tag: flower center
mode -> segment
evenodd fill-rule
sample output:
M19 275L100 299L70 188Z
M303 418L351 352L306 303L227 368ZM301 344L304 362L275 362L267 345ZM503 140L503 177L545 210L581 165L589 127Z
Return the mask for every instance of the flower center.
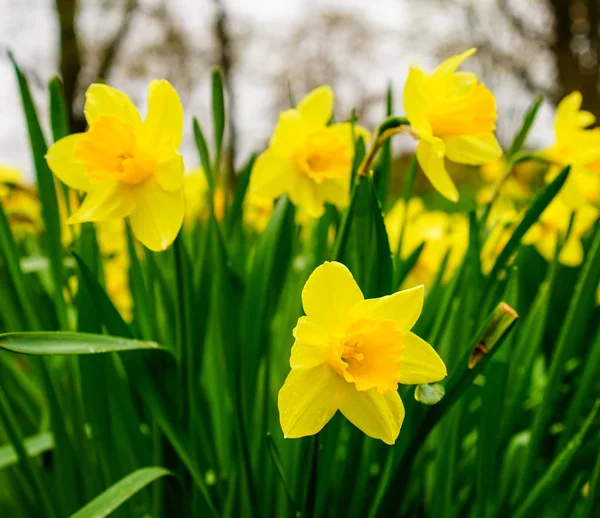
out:
M75 151L76 158L85 165L87 173L92 181L97 180L114 179L130 185L135 185L141 183L149 178L154 174L155 162L151 155L137 146L135 130L132 125L112 116L103 116L91 126L82 139L76 144Z
M482 84L478 84L457 96L449 96L434 102L429 118L432 128L433 134L438 137L475 134L495 131L495 122L497 117L495 100L492 93Z
M362 318L351 324L342 339L330 348L330 354L329 361L334 370L350 383L354 383L357 390L364 391L373 388L380 393L397 390L401 357L404 349L403 340L403 334L397 330L394 322Z
M295 160L297 169L317 183L321 183L327 179L343 177L351 171L352 161L352 151L343 139L327 128L323 128L312 133L309 137L305 145L296 155Z

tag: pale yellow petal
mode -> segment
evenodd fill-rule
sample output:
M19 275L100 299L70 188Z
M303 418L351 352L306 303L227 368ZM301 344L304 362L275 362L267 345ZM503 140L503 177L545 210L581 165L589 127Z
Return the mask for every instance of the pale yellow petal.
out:
M391 295L373 299L369 299L358 302L352 309L353 319L364 318L393 321L396 325L398 330L405 334L414 326L422 311L424 296L424 288L422 285L413 288L397 292Z
M475 135L453 136L443 138L446 148L446 156L451 160L458 163L472 165L479 165L491 163L496 161L503 156L502 150L494 135L490 133Z
M297 150L302 148L310 134L312 130L310 124L305 121L297 110L290 109L280 113L277 125L270 140L269 146L273 152L282 157L293 157Z
M308 318L304 316L299 319L297 325L293 330L293 334L296 341L292 348L290 360L290 365L293 369L314 367L328 361L329 351L329 338L328 333Z
M184 213L183 188L172 191L164 191L153 178L136 187L136 207L129 217L132 230L137 239L150 250L159 251L165 250L174 240L182 225Z
M167 191L171 191L182 187L184 180L184 168L183 157L178 153L173 153L170 158L157 164L155 172L155 178L161 188Z
M381 440L390 445L394 444L399 434L405 414L404 407L398 392L394 391L381 394L373 389L365 391L357 391L353 384L348 383L340 386L339 396L339 408L343 415L353 424L367 435L373 438Z
M331 118L333 111L334 97L334 93L331 87L327 86L319 86L306 95L297 106L297 110L303 119L314 126L325 126Z
M141 126L141 117L136 107L126 94L116 89L106 85L95 83L90 86L86 92L86 100L84 109L84 113L87 121L90 126L102 116L112 116L132 124L136 129Z
M584 255L584 250L580 239L575 236L571 236L564 244L559 254L558 261L564 265L574 267L578 266L582 263Z
M103 180L94 183L81 205L76 212L72 214L66 223L75 223L95 221L101 221L127 217L135 208L135 199L132 188L121 183L115 180Z
M362 293L351 273L346 266L338 262L326 262L314 270L307 281L302 292L302 302L305 313L314 323L330 333L345 332L351 317L351 311L354 305L364 299Z
M77 133L59 140L50 147L45 157L51 170L63 183L72 188L87 191L90 189L90 181L84 165L75 157L75 145L84 137L84 133Z
M403 341L405 348L402 354L400 365L400 378L399 382L403 384L420 384L437 382L445 378L447 374L446 366L433 347L412 332L408 332L405 336Z
M342 123L336 123L329 126L327 130L343 139L344 141L349 147L354 148L355 142L359 137L366 143L368 143L371 137L371 133L363 127L355 124L353 125L349 122L344 122Z
M317 184L312 180L305 176L298 174L292 174L290 180L289 194L291 202L300 209L304 214L310 218L319 218L324 213L325 207L324 205L325 201L324 197L325 193L321 185Z
M350 190L351 172L349 171L347 176L341 179L329 180L325 180L321 185L315 187L321 189L323 200L332 204L342 211L349 206L350 198Z
M160 161L164 159L164 154L170 155L180 147L183 136L183 109L179 96L171 84L165 80L153 80L148 87L148 112L143 125L142 135L144 146L153 151Z
M409 71L403 94L403 103L405 112L413 130L421 137L431 137L432 133L432 129L427 117L427 113L429 109L430 101L427 94L426 83L427 77L423 70L416 66L412 66Z
M459 200L459 194L452 180L445 167L444 160L445 147L442 140L434 137L431 141L421 140L417 147L416 153L418 161L424 173L438 192L448 199L455 202Z
M476 48L472 48L458 55L453 56L449 58L443 62L432 72L431 77L436 78L455 73L458 68L462 63L476 52Z
M280 417L280 422L285 438L297 438L316 434L323 428L336 412L338 408L337 401L337 386L341 383L346 383L331 368L327 363L311 368L304 368L291 370L278 394L278 406Z
M533 243L536 249L540 254L546 261L551 262L554 258L558 241L558 236L556 232L545 232L537 241Z
M249 192L253 195L259 196L270 199L274 199L279 197L290 190L291 177L294 173L290 159L286 157L278 156L270 147L257 158L250 175Z

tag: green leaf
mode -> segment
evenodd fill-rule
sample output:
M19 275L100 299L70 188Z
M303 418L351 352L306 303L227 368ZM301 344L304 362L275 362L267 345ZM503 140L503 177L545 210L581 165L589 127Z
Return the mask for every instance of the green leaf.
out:
M492 285L497 279L500 272L505 266L509 259L519 246L521 240L529 228L537 221L539 217L561 189L566 180L571 166L567 166L561 172L534 200L521 221L500 253L488 277L488 281L484 293L488 293Z
M216 154L216 163L215 170L219 170L222 153L223 140L225 129L225 106L224 91L221 70L217 67L213 67L211 72L212 92L212 104L213 120Z
M13 64L17 77L27 124L40 199L45 230L43 236L50 261L50 267L53 284L53 298L60 326L63 330L68 327L66 306L63 296L63 253L61 237L61 229L56 190L53 175L46 162L45 157L47 150L47 146L26 79L19 68L13 56L9 52L9 57Z
M600 275L600 229L598 229L584 263L554 349L548 377L548 381L542 402L535 415L529 449L524 466L523 477L519 486L518 496L522 496L526 491L533 474L534 460L538 454L556 408L556 403L560 393L562 378L565 372L565 365L572 352L572 343L579 343L585 333L585 327L593 309L594 294L597 288Z
M43 432L39 434L23 440L23 445L29 457L34 457L51 450L54 448L54 440L52 434L49 432ZM0 447L0 470L4 469L18 463L19 459L17 452L11 444L6 444Z
M531 104L524 118L521 126L514 138L507 154L507 159L510 159L521 150L526 140L530 130L535 120L540 107L541 107L543 100L543 96L538 95Z
M55 142L65 137L69 134L69 127L68 114L65 101L62 84L59 78L54 77L49 81L50 117L53 139Z
M393 279L393 262L386 229L381 209L371 177L359 177L354 188L348 212L340 230L340 234L334 255L334 259L339 260L350 269L367 298L386 295L391 292Z
M196 147L198 151L203 170L207 180L211 197L210 203L212 203L212 196L214 195L215 185L212 166L211 166L209 150L205 138L198 120L194 116L193 121L193 130Z
M234 193L232 202L228 216L228 228L230 236L235 229L241 228L243 221L243 206L251 174L255 161L256 156L252 155L239 174Z
M26 479L35 497L39 502L44 512L44 516L55 518L59 516L53 500L49 492L47 485L34 465L24 444L23 436L16 418L13 412L1 386L0 387L0 421L17 454Z
M515 512L510 514L516 518L522 518L528 516L541 504L543 500L549 496L557 483L570 465L592 425L600 408L600 400L597 400L593 408L578 432L573 438L563 449L531 490L529 490L525 499Z
M15 353L30 355L82 355L129 351L152 350L169 350L154 342L135 340L103 335L73 332L59 332L29 332L0 334L0 348Z
M159 467L149 467L140 469L123 478L75 513L71 515L71 518L103 518L109 515L130 498L142 489L153 482L162 477L174 475L166 469Z

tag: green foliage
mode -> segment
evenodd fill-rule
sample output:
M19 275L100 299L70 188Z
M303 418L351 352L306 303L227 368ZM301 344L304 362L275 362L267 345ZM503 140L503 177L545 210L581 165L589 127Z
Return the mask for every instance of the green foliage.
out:
M84 224L67 250L62 243L56 184L44 160L46 142L23 74L15 64L37 173L46 237L34 250L49 259L42 273L23 269L32 251L15 240L4 210L0 205L0 504L3 516L77 517L258 516L430 516L434 518L514 516L597 516L600 473L598 408L600 345L599 311L594 300L600 276L600 228L585 237L583 265L567 269L556 260L548 266L521 240L561 189L569 174L568 167L535 197L502 246L489 273L482 271L482 249L486 246L488 213L469 213L469 234L463 259L455 266L447 250L427 288L424 309L414 331L433 345L448 366L448 377L439 384L400 388L407 414L397 443L391 447L363 435L338 414L316 437L284 440L278 420L277 395L288 372L293 329L302 313L301 290L313 269L327 259L346 263L367 297L389 295L410 280L427 256L427 240L405 257L392 253L383 214L391 201L387 184L393 175L390 140L372 144L356 140L350 206L342 214L331 205L313 226L303 224L287 195L279 199L263 232L249 231L243 220L254 156L242 168L223 214L218 213L214 197L221 169L226 118L221 72L212 71L212 125L215 145L210 150L198 119L191 128L209 187L209 215L181 233L170 250L160 254L140 250L128 228L125 238L127 288L133 297L132 319L126 318L112 298L94 224ZM67 134L67 116L58 79L50 82L50 118L54 140ZM522 149L541 103L534 101L508 153L514 163L525 159ZM404 133L408 121L394 116L390 89L387 116L376 136ZM407 206L419 168L414 160L408 171L403 198Z

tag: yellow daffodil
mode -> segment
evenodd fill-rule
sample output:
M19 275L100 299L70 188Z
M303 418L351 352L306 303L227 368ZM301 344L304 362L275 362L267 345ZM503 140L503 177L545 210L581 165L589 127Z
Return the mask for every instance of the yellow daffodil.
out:
M209 205L209 185L202 167L198 167L185 175L183 184L185 204L185 225L187 229L191 229L196 221L205 221L208 217L210 208Z
M466 216L461 213L450 214L439 211L426 211L420 198L411 198L409 204L400 257L406 258L419 246L425 242L425 246L413 268L409 273L405 281L405 285L423 284L427 287L433 281L447 252L451 251L449 257L444 275L444 282L449 279L461 263L468 244L468 222ZM385 217L385 223L390 242L390 247L393 252L397 251L401 227L404 217L404 201L399 199Z
M272 215L274 204L272 199L262 197L247 193L243 206L243 221L246 226L255 232L260 233L265 229Z
M559 240L565 238L570 222L571 215L575 212L573 224L567 239L563 244L558 257L560 263L569 266L578 266L582 262L584 254L581 238L591 227L598 218L599 210L589 205L583 205L575 211L568 206L561 197L556 197L549 205L539 218L538 222L534 224L524 236L523 243L534 245L538 252L548 261L553 260Z
M436 68L431 74L427 74L415 64L410 68L404 91L404 108L412 129L419 139L416 154L420 166L435 188L444 196L453 201L457 201L459 197L455 184L446 170L444 159L463 164L478 165L493 162L502 156L502 151L494 135L495 123L497 116L494 96L483 84L479 83L476 74L456 71L462 62L474 53L476 49L471 49L461 54L450 58Z
M131 321L132 317L133 300L130 290L128 272L129 262L126 256L122 255L104 261L103 265L106 291L110 299L126 321Z
M368 131L348 122L328 125L333 113L334 94L329 86L321 86L312 91L298 104L297 108L282 112L268 148L256 161L250 178L249 193L269 199L275 199L287 192L291 201L310 217L318 217L323 214L325 203L330 203L341 209L347 207L349 203L351 172L354 153L354 136L368 139Z
M38 196L36 191L31 187L24 184L21 172L17 169L10 167L0 167L0 203L1 203L15 239L20 240L24 238L28 235L34 235L38 233L42 230L41 210Z
M493 204L487 218L486 233L486 237L481 250L481 261L482 271L486 274L490 272L494 265L498 256L510 238L514 230L521 219L521 214L517 209L511 196L500 196Z
M144 122L130 99L123 93L106 85L94 84L87 89L84 113L89 127L88 131L63 138L50 148L46 157L50 168L59 179L72 188L87 192L86 198L78 209L68 220L72 223L128 217L134 235L148 248L157 251L166 249L175 238L182 224L184 211L183 192L183 160L178 152L183 132L183 111L179 97L171 85L166 80L155 80L150 83L148 90L148 112Z
M446 377L446 366L431 346L410 331L421 313L423 301L423 286L417 287L377 299L365 299L349 270L342 263L326 262L312 273L305 285L302 294L302 302L306 316L300 318L294 332L295 343L292 348L290 361L291 371L279 393L278 402L281 426L287 439L317 434L338 410L351 422L366 434L390 444L394 443L400 431L404 416L404 408L397 390L399 384L420 384L438 381Z
M555 138L555 143L543 152L546 158L554 164L550 169L546 178L547 182L553 180L564 166L571 165L571 171L560 194L570 208L576 209L583 203L598 204L600 200L600 173L596 167L600 161L600 131L596 129L586 129L596 121L593 114L581 110L582 98L581 94L575 91L564 98L557 107L554 124Z

